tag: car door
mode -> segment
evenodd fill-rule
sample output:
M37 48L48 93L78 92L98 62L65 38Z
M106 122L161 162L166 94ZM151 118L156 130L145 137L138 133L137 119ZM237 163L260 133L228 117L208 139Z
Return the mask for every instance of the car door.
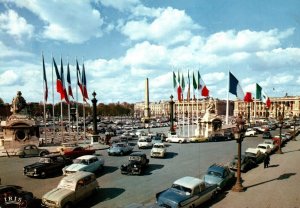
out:
M30 155L31 154L33 156L39 156L39 150L35 145L31 145Z
M31 145L27 145L29 146L25 146L23 150L25 155L31 155Z

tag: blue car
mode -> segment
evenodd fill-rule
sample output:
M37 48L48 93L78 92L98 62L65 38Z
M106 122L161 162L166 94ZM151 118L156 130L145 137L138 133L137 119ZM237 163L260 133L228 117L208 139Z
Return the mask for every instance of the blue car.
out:
M207 183L211 184L215 184L217 185L219 190L221 190L228 185L233 182L235 178L235 174L226 166L215 164L214 164L210 166L207 171L203 178L203 180Z
M121 142L119 143L113 143L111 147L107 150L109 156L110 155L118 155L123 156L123 155L131 153L133 149L133 147L128 145L129 144Z

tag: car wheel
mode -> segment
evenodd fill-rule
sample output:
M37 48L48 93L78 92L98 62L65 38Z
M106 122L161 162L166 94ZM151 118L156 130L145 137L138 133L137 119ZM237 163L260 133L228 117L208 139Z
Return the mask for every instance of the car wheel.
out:
M46 178L46 174L43 170L43 172L41 172L40 177L42 178Z
M20 156L19 154L19 158L24 158L25 156L25 154L21 154Z
M179 140L180 145L182 142L182 140Z
M120 155L123 156L124 154L123 150L122 152L121 150Z
M44 151L40 153L40 157L42 157L48 154L47 153L47 152Z

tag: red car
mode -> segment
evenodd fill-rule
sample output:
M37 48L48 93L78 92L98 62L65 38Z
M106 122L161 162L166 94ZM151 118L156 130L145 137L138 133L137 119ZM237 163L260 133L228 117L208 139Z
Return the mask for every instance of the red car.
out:
M80 146L76 147L74 147L74 148L70 150L70 149L64 151L64 153L65 157L69 158L74 159L81 156L86 155L91 155L95 153L95 150L94 149L90 149L84 148Z

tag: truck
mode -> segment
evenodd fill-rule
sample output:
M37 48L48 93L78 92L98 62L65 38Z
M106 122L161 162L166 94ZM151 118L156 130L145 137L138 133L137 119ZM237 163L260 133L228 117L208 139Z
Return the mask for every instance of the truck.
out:
M214 197L218 193L217 184L209 184L205 182L201 179L189 176L185 176L175 181L170 188L156 194L156 203L158 206L174 208L191 207L197 207L203 203Z

